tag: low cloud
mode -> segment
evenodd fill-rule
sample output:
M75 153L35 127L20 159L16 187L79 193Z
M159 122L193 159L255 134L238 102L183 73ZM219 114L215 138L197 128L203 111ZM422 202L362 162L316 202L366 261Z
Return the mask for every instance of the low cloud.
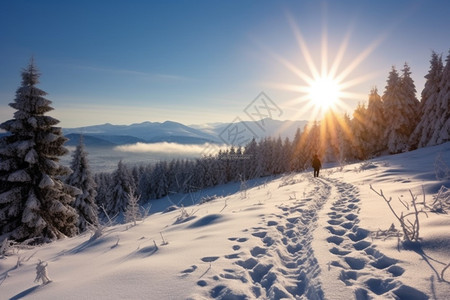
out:
M157 143L143 143L139 142L135 144L116 146L115 150L123 152L142 153L162 153L173 154L204 155L215 154L221 149L226 149L226 146L222 145L212 144L208 143L202 144L182 144L165 142Z

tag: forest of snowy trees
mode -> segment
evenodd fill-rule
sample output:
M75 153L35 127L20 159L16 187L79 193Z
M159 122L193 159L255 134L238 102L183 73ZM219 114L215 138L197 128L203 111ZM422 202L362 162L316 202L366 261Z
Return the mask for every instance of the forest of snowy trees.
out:
M59 121L44 114L52 110L50 101L43 97L47 94L36 87L39 75L33 61L22 73L22 83L17 91L15 101L9 105L17 110L13 119L0 124L0 128L10 133L0 139L0 240L9 239L21 242L41 243L76 234L98 226L104 217L123 216L117 220L136 221L140 204L174 193L185 193L230 182L245 182L249 179L305 170L310 166L313 154L318 154L323 161L342 163L366 159L388 153L393 154L450 141L450 50L444 66L441 54L432 53L429 72L419 101L410 68L406 62L400 73L394 66L389 73L386 88L381 96L375 87L370 92L367 105L360 104L351 115L339 115L330 110L321 121L308 124L291 139L267 138L252 141L243 147L230 146L216 154L196 159L180 159L130 167L120 161L115 172L92 174L82 139L75 151L70 169L59 164L59 158L68 152L63 145L66 140L60 128L55 126Z

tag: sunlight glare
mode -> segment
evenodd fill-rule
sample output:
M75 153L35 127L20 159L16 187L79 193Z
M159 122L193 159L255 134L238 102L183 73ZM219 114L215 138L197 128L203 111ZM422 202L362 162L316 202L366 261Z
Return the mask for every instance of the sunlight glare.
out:
M325 77L323 78L319 78L314 81L311 85L309 89L309 99L313 102L315 106L319 106L321 109L325 109L332 108L339 99L340 93L340 87L337 81L329 77Z

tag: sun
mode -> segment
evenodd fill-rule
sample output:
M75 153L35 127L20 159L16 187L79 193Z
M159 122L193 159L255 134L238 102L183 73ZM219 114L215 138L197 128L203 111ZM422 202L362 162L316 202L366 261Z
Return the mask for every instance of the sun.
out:
M365 98L366 94L352 90L359 85L379 75L375 72L368 72L363 75L353 76L353 73L383 41L386 35L382 35L367 45L365 49L349 60L347 51L351 34L351 29L345 35L339 47L328 47L328 38L326 22L323 22L323 26L321 52L311 52L300 29L291 14L287 14L287 19L290 24L299 48L298 55L301 60L296 58L291 61L269 49L269 54L296 77L288 82L269 82L265 84L276 89L294 92L292 98L284 103L286 107L291 107L294 112L294 118L306 117L312 120L320 120L329 112L342 114L352 110L351 104Z
M334 79L330 77L318 77L315 81L311 83L308 93L310 100L312 104L322 110L332 109L340 99L341 89L339 83Z

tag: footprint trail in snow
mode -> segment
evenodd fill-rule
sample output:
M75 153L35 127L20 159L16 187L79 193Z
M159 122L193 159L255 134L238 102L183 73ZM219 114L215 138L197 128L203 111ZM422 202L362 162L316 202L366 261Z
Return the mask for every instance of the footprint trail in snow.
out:
M354 289L354 293L355 299L369 299L380 297L387 299L428 299L427 295L412 287L402 284L399 279L405 270L397 264L398 261L385 255L376 249L370 239L370 232L362 228L358 225L360 221L358 215L360 209L358 203L360 202L358 188L350 184L341 182L337 180L326 179L337 190L336 197L328 214L328 227L329 234L327 241L330 245L330 252L337 258L330 263L330 265L342 269L340 273L339 279L347 286Z
M332 299L334 295L326 295L320 274L328 270L321 270L312 246L314 230L318 227L318 213L326 202L332 202L329 211L325 211L327 219L325 223L327 232L323 247L328 247L332 259L329 263L329 268L338 268L340 272L336 279L341 281L345 287L349 288L357 300L378 298L389 299L428 299L427 295L416 289L403 284L400 279L405 270L398 265L398 261L383 254L372 244L369 231L359 226L359 191L357 187L334 179L315 179L309 178L308 191L301 199L291 199L278 205L273 213L261 215L258 226L244 229L242 236L229 237L230 253L223 256L208 256L201 258L201 264L209 263L209 269L201 271L195 264L180 272L181 277L188 276L194 273L199 277L197 284L201 293L188 298L194 299L207 297L217 299ZM216 268L211 267L219 259L229 261L218 273Z
M231 248L234 252L224 257L232 261L232 267L225 269L218 274L205 273L197 283L198 286L209 289L208 294L211 298L226 299L251 299L255 298L268 299L279 299L283 298L292 299L323 299L324 297L319 278L320 270L311 245L314 230L317 226L317 213L329 197L330 187L326 183L315 181L311 183L312 189L304 198L290 200L277 206L277 211L272 214L261 216L260 226L246 229L242 231L250 234L250 238L244 237L230 237ZM245 246L250 243L249 239L256 239L257 246ZM234 284L227 284L224 280L235 280ZM189 270L193 270L192 266Z

